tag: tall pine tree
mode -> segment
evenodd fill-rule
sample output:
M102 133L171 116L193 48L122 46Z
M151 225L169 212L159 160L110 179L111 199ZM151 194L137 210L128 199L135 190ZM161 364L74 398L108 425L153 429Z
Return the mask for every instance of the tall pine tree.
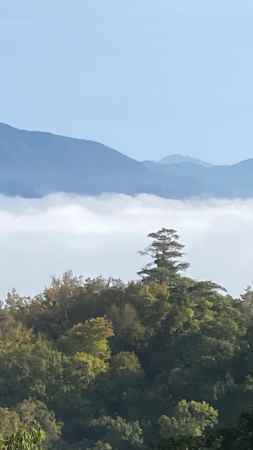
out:
M138 273L142 278L144 282L168 283L169 284L181 273L179 272L186 270L189 266L189 264L181 261L184 246L179 241L179 237L176 231L172 229L163 228L154 233L151 233L147 236L153 241L144 251L140 252L142 255L150 257L152 261L149 263L140 271Z

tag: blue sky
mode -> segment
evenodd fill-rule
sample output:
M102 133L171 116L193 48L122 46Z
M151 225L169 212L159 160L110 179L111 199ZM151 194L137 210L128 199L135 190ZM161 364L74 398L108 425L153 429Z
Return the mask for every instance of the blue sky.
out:
M98 140L138 159L158 159L170 153L184 153L214 162L229 163L253 156L253 0L131 0L125 1L109 0L0 0L0 120L22 128L46 130L63 134Z

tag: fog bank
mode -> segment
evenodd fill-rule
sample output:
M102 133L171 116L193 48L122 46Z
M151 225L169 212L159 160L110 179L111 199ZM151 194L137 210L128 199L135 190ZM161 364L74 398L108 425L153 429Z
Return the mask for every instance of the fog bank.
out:
M203 200L181 201L169 200L147 195L132 197L124 195L104 195L97 197L82 197L57 194L40 199L25 199L0 196L0 265L1 271L0 294L2 298L9 289L16 288L19 293L29 295L37 293L48 284L51 276L57 276L68 270L86 277L101 275L107 277L118 277L124 280L137 279L136 273L145 263L145 259L137 253L149 244L145 235L162 227L176 228L180 234L182 242L186 245L186 259L191 265L188 274L201 279L210 279L225 286L231 294L238 295L253 279L253 200Z

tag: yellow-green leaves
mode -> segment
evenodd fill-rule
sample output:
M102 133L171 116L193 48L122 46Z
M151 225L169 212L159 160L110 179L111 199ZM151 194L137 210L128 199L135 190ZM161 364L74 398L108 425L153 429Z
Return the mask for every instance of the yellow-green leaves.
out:
M175 411L175 415L172 417L168 417L164 415L159 419L161 437L164 439L186 437L201 437L206 428L212 428L217 423L218 417L218 412L206 402L201 402L181 400L178 404Z
M59 345L62 350L68 354L73 354L82 352L87 353L95 357L106 360L110 357L110 352L108 340L114 334L111 322L103 317L100 317L88 320L83 323L79 323L69 330L63 337L59 339Z

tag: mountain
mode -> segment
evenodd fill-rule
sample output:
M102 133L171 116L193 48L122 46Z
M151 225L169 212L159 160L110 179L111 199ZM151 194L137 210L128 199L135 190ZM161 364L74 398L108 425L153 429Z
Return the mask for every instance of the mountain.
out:
M95 195L106 192L133 194L146 193L164 196L181 197L192 189L194 183L178 183L174 180L165 178L161 179L160 174L155 170L150 170L143 164L105 145L91 141L66 137L43 132L20 130L5 124L0 124L0 192L9 195L17 195L27 197L37 197L56 192L62 192Z
M231 166L213 166L193 158L176 155L169 157L170 163L148 161L142 162L137 161L109 147L99 143L87 140L71 138L48 133L20 130L4 124L0 124L0 194L28 197L39 197L50 193L59 192L74 193L88 195L97 195L103 192L133 194L144 193L157 195L169 198L180 199L195 197L213 197L242 198L253 197L253 159L247 160Z
M140 189L140 180L145 179L147 170L142 164L110 148L96 142L55 135L47 133L19 130L4 124L0 124L0 191L4 193L33 196L39 196L58 191L82 193L94 195L103 192L125 192L132 193Z
M199 159L184 155L177 154L173 154L165 157L158 162L161 164L169 165L171 164L175 165L176 164L187 163L199 165L203 167L211 167L212 164L206 162Z

